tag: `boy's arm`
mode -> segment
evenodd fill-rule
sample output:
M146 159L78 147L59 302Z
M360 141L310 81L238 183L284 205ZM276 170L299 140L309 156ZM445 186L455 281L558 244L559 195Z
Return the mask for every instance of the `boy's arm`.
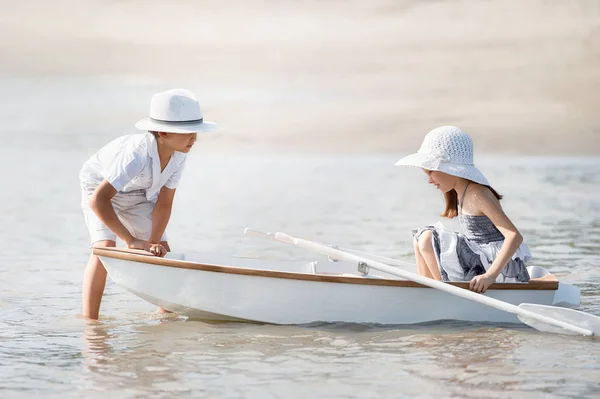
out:
M91 196L89 204L91 208L105 225L119 237L128 245L132 244L135 238L125 227L118 218L112 205L111 199L116 195L117 191L108 181L103 180L99 185Z
M159 244L170 219L172 207L176 189L171 189L163 186L160 191L153 213L152 222L152 230L149 243Z

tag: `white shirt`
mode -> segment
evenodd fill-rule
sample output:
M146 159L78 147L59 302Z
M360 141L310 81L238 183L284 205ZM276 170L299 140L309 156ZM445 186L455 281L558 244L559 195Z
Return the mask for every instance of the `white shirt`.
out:
M117 138L102 148L85 162L79 174L82 187L94 190L103 180L107 180L118 192L128 192L136 190L145 190L147 200L156 202L160 189L164 186L171 189L175 189L179 183L186 159L186 153L174 152L164 170L160 171L160 162L156 139L152 133L127 135Z

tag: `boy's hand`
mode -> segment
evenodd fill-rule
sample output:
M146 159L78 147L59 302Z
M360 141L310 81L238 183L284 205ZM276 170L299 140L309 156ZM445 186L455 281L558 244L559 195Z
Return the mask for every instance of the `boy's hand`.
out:
M167 253L167 249L163 245L159 243L150 243L149 241L141 240L135 238L127 244L128 248L133 249L140 249L151 253L156 256L160 257L164 257Z
M167 251L163 245L159 243L160 244L149 244L151 245L150 252L159 257L163 257L166 255Z
M144 250L148 252L153 252L151 251L152 245L149 241L141 240L135 238L126 244L129 249L137 249Z

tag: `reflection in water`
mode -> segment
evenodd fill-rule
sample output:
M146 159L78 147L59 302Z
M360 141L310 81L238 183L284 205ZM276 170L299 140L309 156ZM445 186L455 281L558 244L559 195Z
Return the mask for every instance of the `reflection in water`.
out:
M98 364L100 365L105 364L110 347L107 341L112 337L109 335L107 326L103 322L97 321L87 321L84 328L84 333L83 335L86 345L82 351L83 357L87 365L92 367Z
M491 327L470 323L448 322L425 325L390 327L341 324L326 324L307 326L276 326L239 323L211 323L173 318L127 328L102 323L85 326L87 346L84 356L86 386L97 390L99 385L112 384L134 392L167 396L174 392L192 394L223 395L227 397L247 397L248 392L278 394L288 397L304 397L315 389L334 388L338 397L362 397L356 393L364 391L364 397L400 392L409 396L425 395L430 396L457 395L461 397L487 397L495 393L509 396L536 390L542 384L546 392L556 393L575 392L582 395L598 387L597 381L584 369L599 371L595 360L600 353L587 339L546 335L518 326ZM574 365L583 371L579 384L565 387L564 376ZM555 359L548 359L542 354L552 352L546 346L556 347ZM577 363L566 361L566 352L578 358ZM295 385L292 393L286 389L289 384Z
M83 389L87 390L105 384L114 384L136 392L152 392L155 387L177 382L177 365L173 360L169 347L152 335L147 335L149 329L157 326L150 325L142 326L136 325L122 326L116 320L111 321L87 322L84 329L83 337L86 344L82 351L83 358L82 365Z

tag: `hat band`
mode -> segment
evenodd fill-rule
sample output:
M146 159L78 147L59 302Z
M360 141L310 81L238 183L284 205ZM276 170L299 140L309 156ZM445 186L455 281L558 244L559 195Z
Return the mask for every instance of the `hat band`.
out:
M472 162L468 162L454 161L450 160L448 161L442 161L442 163L452 164L456 165L469 166L474 166L476 165Z
M203 123L203 118L193 120L179 121L171 121L158 119L150 117L151 120L167 124L178 125L195 124L199 123Z

